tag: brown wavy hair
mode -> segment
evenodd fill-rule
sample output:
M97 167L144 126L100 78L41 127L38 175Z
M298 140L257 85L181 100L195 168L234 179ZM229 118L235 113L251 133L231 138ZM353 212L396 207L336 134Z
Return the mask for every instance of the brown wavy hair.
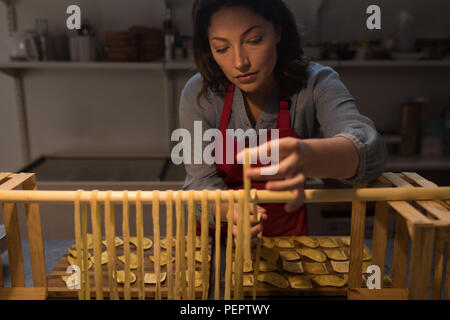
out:
M283 0L195 0L192 13L193 19L193 51L196 64L199 71L203 79L203 86L198 96L198 102L202 95L208 100L208 90L223 97L230 82L214 59L210 46L208 36L208 30L210 23L211 16L222 8L236 6L244 6L248 7L271 23L276 29L281 27L282 32L280 41L277 46L278 59L274 71L274 75L278 85L282 87L289 94L299 91L306 83L309 60L304 56L299 33L294 15L286 5Z

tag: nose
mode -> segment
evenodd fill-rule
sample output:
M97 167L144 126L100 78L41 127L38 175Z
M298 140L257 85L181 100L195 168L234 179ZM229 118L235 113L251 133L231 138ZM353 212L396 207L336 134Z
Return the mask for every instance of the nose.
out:
M247 54L245 49L241 46L237 46L234 53L234 64L236 69L242 72L245 72L248 68L250 64L249 58Z

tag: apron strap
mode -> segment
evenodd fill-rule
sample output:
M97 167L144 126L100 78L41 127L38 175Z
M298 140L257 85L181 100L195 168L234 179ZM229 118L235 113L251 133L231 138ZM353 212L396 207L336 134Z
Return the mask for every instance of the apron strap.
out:
M290 122L289 101L286 94L286 93L284 89L280 88L279 91L280 106L277 121L277 128L280 129L290 129Z

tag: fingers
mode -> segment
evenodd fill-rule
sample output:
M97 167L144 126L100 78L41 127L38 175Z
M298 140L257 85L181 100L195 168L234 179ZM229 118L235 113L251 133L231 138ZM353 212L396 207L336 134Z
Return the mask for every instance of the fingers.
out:
M303 189L305 181L305 177L303 174L299 174L294 177L293 178L279 181L271 181L266 184L266 189L272 191L283 191L299 189Z
M258 168L252 168L246 171L246 176L249 178L256 181L264 181L281 180L287 177L295 175L301 172L301 162L297 154L293 153L283 159L280 163L276 163L266 167Z
M297 189L293 191L295 198L294 200L286 204L285 207L284 207L287 212L290 213L294 212L300 209L304 202L304 198L305 198L303 187L302 189Z
M267 216L266 211L265 209L259 206L257 206L257 213L260 214L261 218L263 221L267 220ZM252 227L258 223L253 215L253 206L250 206L250 213L251 211L250 218L250 223ZM239 213L237 207L235 209L233 222L236 226L238 223Z
M282 159L294 151L298 148L298 143L299 139L294 138L290 137L284 138L271 140L265 143L253 148L249 148L250 159L259 159L261 155L263 156L272 157L273 151L275 156L277 152L281 160ZM243 163L245 155L245 150L243 150L237 154L237 159L239 163Z

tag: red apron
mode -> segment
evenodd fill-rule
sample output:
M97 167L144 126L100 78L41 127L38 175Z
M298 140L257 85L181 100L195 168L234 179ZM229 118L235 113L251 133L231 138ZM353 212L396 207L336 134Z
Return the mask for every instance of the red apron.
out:
M263 235L268 237L277 236L303 235L307 233L307 225L306 208L304 204L297 212L287 213L284 209L284 204L260 204L266 211L268 218L263 224L264 228ZM222 176L229 189L243 189L243 165L237 163L236 154L234 156L234 164L226 164L226 147L227 143L234 143L234 150L237 151L237 142L233 137L227 136L226 131L230 118L234 93L235 86L232 83L228 88L220 121L220 131L223 138L223 146L222 153L225 164L217 164L217 168L220 176ZM299 135L290 128L289 101L281 99L284 95L282 90L280 90L280 104L276 127L279 131L279 138L292 137L300 139ZM265 189L266 182L254 181L251 186L252 189ZM267 141L270 141L271 136L270 131L272 130L267 130ZM252 165L252 167L264 167L258 160L258 163ZM224 235L227 227L223 226L222 230ZM244 144L248 147L248 141ZM197 230L200 231L199 224Z

